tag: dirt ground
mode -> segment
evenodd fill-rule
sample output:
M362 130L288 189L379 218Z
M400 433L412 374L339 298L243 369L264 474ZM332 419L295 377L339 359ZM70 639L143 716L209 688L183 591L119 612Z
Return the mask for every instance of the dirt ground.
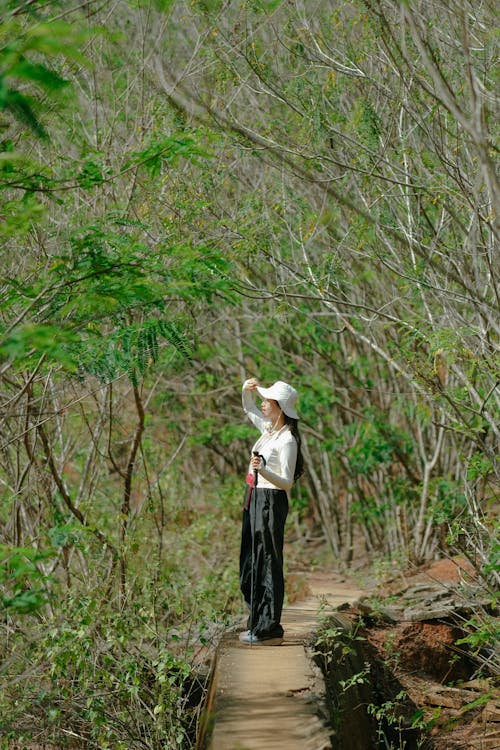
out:
M389 622L368 617L364 634L383 660L389 665L409 696L421 711L423 720L428 723L436 750L500 750L500 695L498 678L482 674L478 662L470 658L464 647L457 646L456 641L465 634L459 626L460 618L446 617L434 617L428 620ZM456 558L436 561L421 568L400 573L377 588L375 595L392 603L398 603L402 591L412 590L417 598L420 590L423 599L428 591L427 586L435 587L442 583L443 595L454 585L472 578L474 571L467 561Z
M465 646L457 646L455 642L466 634L457 626L471 615L459 612L457 617L439 616L439 601L449 593L476 583L474 567L464 558L458 557L436 560L418 567L402 570L395 567L393 572L382 577L382 573L367 564L363 554L359 553L352 569L346 573L347 577L354 576L360 587L368 591L367 599L386 603L389 616L394 609L394 617L367 617L365 608L355 606L350 614L354 618L361 616L367 624L364 634L376 650L380 658L387 664L422 714L422 720L426 722L436 750L500 750L500 681L498 677L481 675L478 662L468 658ZM286 556L293 561L288 576L289 600L307 595L307 577L294 573L294 569L308 570L314 575L314 568L324 574L331 565L331 552L321 552L323 545L318 539L316 552L301 555L289 539ZM399 609L405 592L415 590L413 606L417 607L429 594L429 588L438 602L429 619L415 620L406 618ZM334 577L339 571L332 571Z

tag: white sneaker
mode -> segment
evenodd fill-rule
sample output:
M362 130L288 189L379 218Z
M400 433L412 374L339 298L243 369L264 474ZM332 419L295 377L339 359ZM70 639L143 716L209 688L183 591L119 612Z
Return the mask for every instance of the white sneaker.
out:
M283 637L278 637L260 638L256 636L249 631L245 631L239 634L239 639L242 643L250 645L258 645L275 646L283 644Z

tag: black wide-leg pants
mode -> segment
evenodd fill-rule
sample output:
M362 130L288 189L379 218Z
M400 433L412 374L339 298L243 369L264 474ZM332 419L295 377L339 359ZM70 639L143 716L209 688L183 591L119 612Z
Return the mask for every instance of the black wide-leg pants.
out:
M247 626L256 637L282 637L284 632L280 622L284 597L283 554L284 530L288 509L288 498L285 490L257 488L252 493L249 508L243 510L240 561L240 587L246 603L250 611ZM253 544L253 571L252 568L252 542ZM247 487L246 500L249 491Z

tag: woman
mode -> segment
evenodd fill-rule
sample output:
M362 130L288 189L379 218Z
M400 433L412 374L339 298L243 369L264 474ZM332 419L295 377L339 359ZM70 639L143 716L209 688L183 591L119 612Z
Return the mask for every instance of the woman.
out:
M252 422L261 431L261 436L253 446L249 468L243 514L240 562L240 587L249 611L248 630L240 634L240 641L248 644L277 645L282 643L284 632L280 622L284 596L283 557L284 528L288 510L288 492L303 470L303 462L300 446L300 437L297 426L298 416L295 409L297 391L284 381L278 381L268 388L260 387L256 378L244 382L242 398L244 410ZM263 398L261 412L256 406L254 398L255 391Z

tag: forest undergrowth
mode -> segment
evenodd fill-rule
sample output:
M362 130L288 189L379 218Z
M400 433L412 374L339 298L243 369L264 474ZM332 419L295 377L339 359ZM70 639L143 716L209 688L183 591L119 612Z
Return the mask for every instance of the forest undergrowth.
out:
M75 556L86 554L85 569L73 568L71 586L50 574L50 589L37 572L41 561L50 566L52 549L48 546L33 560L24 550L7 561L14 587L8 616L2 621L0 728L3 747L75 747L118 748L149 747L188 748L195 743L198 718L209 673L210 656L222 631L242 611L238 590L237 563L241 503L236 496L233 482L215 492L206 491L202 501L178 497L166 501L164 510L168 525L159 544L151 546L157 530L149 528L152 519L135 523L128 542L135 553L125 596L118 598L103 575L102 550L81 538L73 540ZM16 597L16 582L22 582L39 600L36 610L26 598Z

